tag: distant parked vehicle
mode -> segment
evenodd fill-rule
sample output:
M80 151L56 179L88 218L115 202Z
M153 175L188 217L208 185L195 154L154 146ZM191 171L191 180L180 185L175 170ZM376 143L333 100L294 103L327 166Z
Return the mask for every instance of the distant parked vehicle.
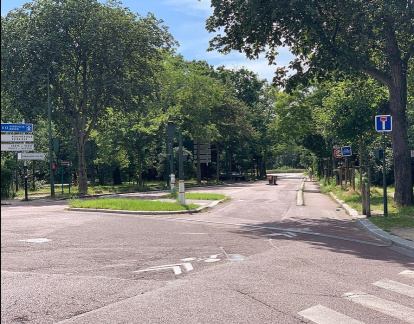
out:
M220 175L219 179L222 180L227 180L240 181L244 181L246 180L246 176L244 174L236 172L227 172L229 173L221 174Z

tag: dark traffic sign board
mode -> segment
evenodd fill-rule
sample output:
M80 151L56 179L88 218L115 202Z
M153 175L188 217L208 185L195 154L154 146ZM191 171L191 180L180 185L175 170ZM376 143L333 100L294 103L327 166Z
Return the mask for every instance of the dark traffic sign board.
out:
M392 130L392 116L390 115L379 115L375 116L375 128L377 132L391 132Z
M346 146L341 148L342 154L344 157L347 156L351 156L352 154L351 146Z
M1 132L15 132L32 133L33 131L33 124L17 124L1 123Z

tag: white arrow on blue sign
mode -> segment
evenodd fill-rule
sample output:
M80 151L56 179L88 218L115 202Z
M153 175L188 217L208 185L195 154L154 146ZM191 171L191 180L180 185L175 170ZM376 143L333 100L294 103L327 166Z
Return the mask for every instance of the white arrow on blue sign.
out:
M344 156L351 156L352 154L351 146L344 146L346 147L341 147L342 155L342 156L346 157Z
M390 115L379 115L375 116L375 128L377 132L391 132L392 130L392 116Z
M15 124L5 123L1 123L1 132L15 132L32 133L33 131L33 124Z

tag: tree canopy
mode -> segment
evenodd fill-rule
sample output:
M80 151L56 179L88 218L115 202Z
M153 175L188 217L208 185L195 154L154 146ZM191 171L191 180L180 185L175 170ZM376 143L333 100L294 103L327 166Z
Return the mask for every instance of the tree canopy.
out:
M283 80L288 89L292 89L299 83L322 78L335 72L349 74L364 73L383 83L389 90L389 111L394 120L392 136L396 184L395 201L401 205L409 205L413 203L413 190L411 185L412 173L408 145L406 112L407 96L407 75L410 59L414 52L414 3L410 0L371 1L357 0L348 1L340 0L304 0L300 1L280 0L248 1L212 0L213 14L207 21L207 30L219 33L210 41L210 48L226 53L234 49L244 53L250 58L257 58L260 53L264 52L271 63L275 62L278 47L286 45L297 58L291 62L289 68L297 72L288 78L286 69L281 68L277 69L274 81L278 83Z

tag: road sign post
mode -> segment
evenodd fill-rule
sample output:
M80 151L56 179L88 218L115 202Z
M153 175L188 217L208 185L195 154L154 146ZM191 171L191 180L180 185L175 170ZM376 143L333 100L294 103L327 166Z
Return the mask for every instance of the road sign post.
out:
M375 127L377 132L382 132L382 138L383 160L383 201L384 217L388 217L387 197L386 174L386 160L385 156L386 156L385 152L386 148L386 143L385 132L391 132L392 130L392 116L388 115L378 115L376 116L375 117Z
M183 151L182 136L182 132L180 128L179 131L179 202L181 205L185 205L185 191L184 172L184 165L183 167L184 160Z
M169 141L167 156L169 152L170 160L170 184L171 194L174 194L175 186L174 162L173 160L174 156L173 145L175 133L175 128L174 121L168 121L167 132L168 137Z

